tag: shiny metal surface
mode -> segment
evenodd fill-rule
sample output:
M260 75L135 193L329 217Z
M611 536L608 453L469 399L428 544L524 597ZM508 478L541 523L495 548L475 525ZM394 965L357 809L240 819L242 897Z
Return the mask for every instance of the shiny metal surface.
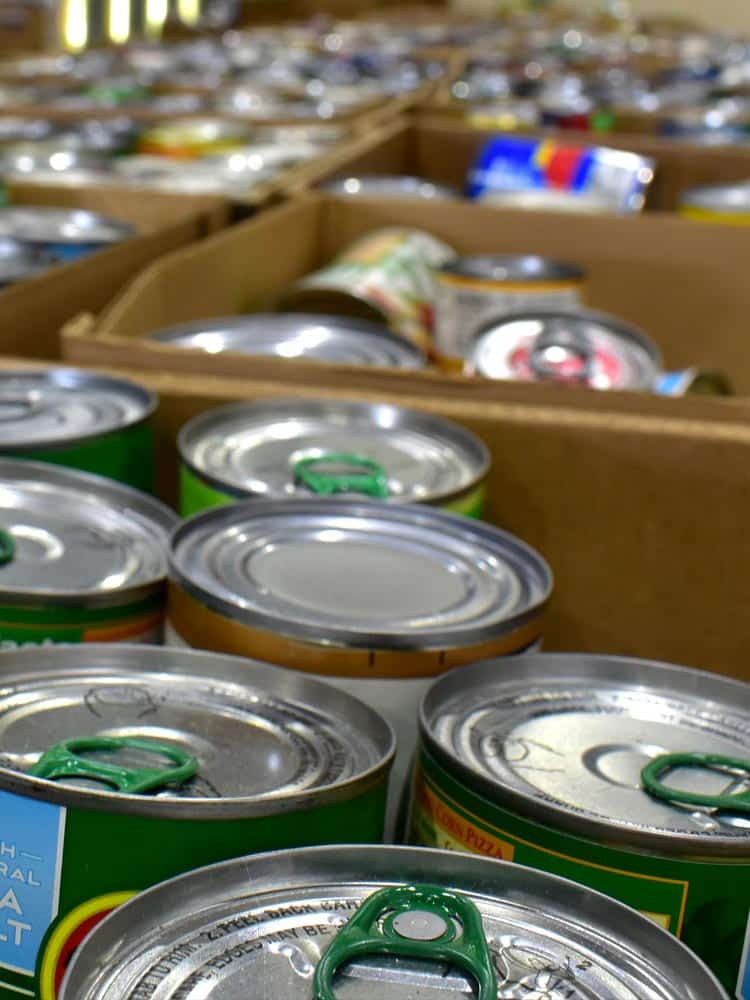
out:
M134 234L134 229L131 225L84 210L38 206L13 206L0 209L0 235L12 236L32 243L69 244L89 243L110 244L123 240Z
M497 1000L727 1000L724 992L706 968L678 940L623 905L573 883L523 867L455 853L409 848L336 846L260 855L203 869L150 890L119 909L96 929L74 958L60 1000L138 1000L145 996L168 1000L309 1000L315 967L334 936L370 894L386 886L426 883L452 889L468 897L478 907L498 982ZM343 966L335 980L335 996L341 1000L434 1000L475 995L471 978L453 966L421 960L375 956L356 959Z
M56 263L53 258L39 249L12 237L0 236L0 288L7 284L29 277Z
M643 788L640 771L652 758L678 751L718 753L750 758L750 687L720 676L642 660L592 655L535 654L504 660L500 671L494 661L463 668L436 681L423 702L419 722L426 745L463 781L493 800L553 827L564 827L582 835L633 846L641 845L667 853L678 851L703 855L747 855L750 845L750 819L745 815L673 804L651 797ZM714 795L728 788L734 792L742 790L744 780L728 772L679 769L670 778L671 787Z
M330 181L323 186L325 190L337 195L356 197L414 198L429 200L456 200L461 198L461 194L457 189L444 185L432 183L422 178L405 175L391 175L385 174L353 176Z
M284 400L226 406L195 417L181 430L177 444L184 463L217 488L240 496L277 497L310 497L312 492L295 478L295 466L299 461L334 453L355 454L378 462L387 476L389 500L404 502L426 502L447 499L477 483L488 472L489 455L481 440L459 426L440 418L384 404L360 404L330 401Z
M682 194L680 200L681 207L685 209L695 208L714 213L725 214L750 214L750 179L745 183L700 188L687 191Z
M576 265L532 255L474 255L459 258L442 266L440 271L450 276L483 280L488 282L513 283L577 282L583 280L585 274L584 270Z

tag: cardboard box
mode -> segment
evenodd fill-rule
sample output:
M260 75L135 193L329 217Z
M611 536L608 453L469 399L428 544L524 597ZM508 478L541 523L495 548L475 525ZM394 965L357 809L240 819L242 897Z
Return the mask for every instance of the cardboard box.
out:
M121 371L161 394L156 420L161 495L173 504L176 497L177 459L174 441L181 426L197 413L235 400L309 396L373 399L418 408L458 421L484 438L493 456L487 519L517 534L542 551L555 572L556 587L547 630L546 648L628 654L683 662L750 680L746 630L747 588L744 569L750 558L750 533L744 530L750 498L750 426L745 405L725 406L713 400L684 400L678 417L668 400L593 393L585 405L562 389L541 396L528 385L497 385L494 402L380 391L357 392L344 383L323 389L286 383Z
M63 331L64 356L73 362L191 373L202 372L248 379L277 379L430 395L440 393L492 400L497 383L458 376L324 366L284 359L250 358L235 354L208 355L152 342L144 338L158 329L196 319L272 308L284 290L296 279L323 265L357 237L376 228L397 224L425 229L453 246L460 253L537 253L582 264L588 272L588 303L638 325L657 341L671 371L694 365L727 371L740 394L750 394L750 341L747 335L750 295L746 269L750 230L691 222L662 214L633 218L502 211L469 203L361 200L312 195L257 215L254 219L161 260L138 277L98 319L82 317ZM571 388L565 391L589 398L588 392Z
M496 133L492 130L474 128L458 116L441 116L424 112L414 115L399 133L384 131L369 134L369 147L363 146L358 155L349 162L341 161L334 164L329 177L370 173L410 173L434 182L448 184L463 190L470 169L482 147ZM653 159L657 166L656 175L647 195L646 210L673 211L677 209L681 192L700 186L750 180L750 147L703 147L646 136L556 131L530 133L539 138L553 138L567 145L600 145L631 151Z
M136 237L76 261L57 266L35 277L12 285L0 292L0 352L30 357L55 358L60 354L59 332L62 325L82 310L102 309L142 268L166 254L215 232L229 221L229 206L223 200L211 197L175 196L157 193L106 188L82 191L64 187L11 184L9 191L12 203L82 208L108 215L133 224L137 230Z

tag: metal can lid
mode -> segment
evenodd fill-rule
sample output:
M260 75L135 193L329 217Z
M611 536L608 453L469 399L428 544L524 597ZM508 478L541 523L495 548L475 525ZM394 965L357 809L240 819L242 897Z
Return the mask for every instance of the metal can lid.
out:
M250 355L263 355L283 358L312 360L335 364L390 367L416 369L424 367L426 361L422 352L408 341L392 333L384 325L356 318L300 313L281 313L224 317L196 322L166 329L151 334L151 339L177 347L201 350L214 354L229 351Z
M148 588L162 581L166 574L167 536L178 520L174 513L154 498L106 478L51 465L23 460L0 459L0 531L13 555L0 565L0 602L18 604L47 599L57 604L100 603L121 603L123 593Z
M720 676L651 661L589 654L535 654L495 661L456 670L436 681L424 699L420 714L421 736L430 750L467 784L491 799L551 826L562 827L585 837L675 853L748 855L750 819L747 814L669 802L647 793L641 771L654 759L677 752L704 753L750 759L750 687ZM668 780L677 790L716 795L731 787L736 793L750 786L750 776L715 770L682 767Z
M512 312L486 324L479 332L470 360L470 367L478 374L491 378L511 380L541 380L581 384L596 389L652 389L662 367L661 355L655 344L636 328L605 314L582 309L570 309Z
M156 396L146 388L127 380L98 375L75 369L56 368L33 371L13 370L0 371L0 448L6 453L71 444L86 438L128 428L145 420L154 412L157 404Z
M684 192L680 198L680 203L683 208L696 208L718 213L745 213L750 214L750 180L747 182L738 184L703 187Z
M311 497L316 491L299 476L300 463L311 460L335 466L345 464L347 455L355 467L359 458L365 458L380 468L384 486L382 498L394 502L435 502L468 490L485 476L490 464L489 453L479 438L450 421L391 405L294 399L290 400L235 404L201 414L184 426L177 441L183 461L218 488L240 495L256 495L262 497ZM0 387L0 416L2 412L2 396Z
M0 721L0 788L73 806L179 818L223 819L259 816L308 807L323 796L345 798L362 782L381 780L393 756L395 739L389 726L375 711L348 694L307 677L247 659L204 652L145 646L85 645L4 652L3 711ZM174 750L198 762L194 773L184 781L167 781L147 795L112 789L86 772L86 762L109 763L131 772L163 763L142 747L130 745L80 753L81 774L71 765L69 775L56 780L36 777L29 773L51 747L84 737L88 740L138 740Z
M726 1000L726 994L704 964L675 937L623 904L582 886L527 867L454 852L405 847L361 846L320 847L257 855L194 871L138 895L98 926L76 954L63 987L61 1000L132 1000L148 994L165 1000L206 995L222 1000L244 995L250 982L253 995L308 1000L315 971L333 939L377 891L429 884L433 891L454 893L480 911L476 938L466 929L475 951L486 948L494 972L493 998L576 997L606 1000ZM423 1000L477 993L473 976L450 962L375 953L351 958L336 978L336 997L364 1000L393 996ZM409 940L427 939L439 929L430 911L424 911L402 929Z
M430 200L458 200L461 196L458 190L447 185L434 183L419 177L406 175L361 175L346 177L330 181L324 185L324 189L333 194L358 197L416 198Z
M38 248L11 237L0 236L0 286L32 275L54 264L54 258Z
M0 235L8 235L33 243L59 243L80 244L97 243L106 244L118 242L134 234L135 230L131 225L86 210L37 206L12 206L0 208Z
M223 614L254 626L319 644L326 643L352 648L446 649L477 643L505 634L539 614L552 590L552 573L540 555L514 536L468 518L414 505L391 506L343 500L256 501L210 510L188 520L172 535L170 577L201 602Z
M461 278L468 278L495 283L518 283L581 282L585 276L584 270L576 264L557 261L534 255L475 255L459 258L444 265L440 270L444 274Z

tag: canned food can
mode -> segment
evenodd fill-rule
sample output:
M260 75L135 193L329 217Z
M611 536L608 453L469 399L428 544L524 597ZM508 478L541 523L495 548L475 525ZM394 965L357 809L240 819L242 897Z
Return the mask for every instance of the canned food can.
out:
M655 344L638 329L606 314L580 309L575 311L561 310L538 310L508 315L502 319L489 323L478 331L467 369L472 373L495 379L556 382L603 390L653 390L662 370L661 354Z
M739 226L750 225L750 180L746 183L699 188L684 192L680 198L679 211L682 216L689 219Z
M50 140L45 142L37 141L17 142L0 147L0 168L5 174L24 179L35 176L39 172L56 175L64 181L70 172L94 171L103 167L105 162L101 152L92 148L73 147L60 140Z
M145 131L141 136L139 142L139 153L166 156L183 159L189 159L230 150L247 145L250 135L247 128L243 125L226 119L205 117L207 118L186 118L165 122Z
M750 687L719 676L648 661L607 656L543 654L492 663L476 664L438 680L427 695L420 710L420 752L411 823L412 838L418 843L490 855L562 875L621 900L677 936L701 956L732 995L747 1000L750 980L747 952L750 939L750 826L747 821L750 763Z
M36 371L0 371L0 454L15 458L27 458L61 465L98 474L148 492L154 490L154 450L151 418L157 406L156 396L146 388L132 382L72 369L53 368Z
M494 321L511 312L577 307L581 301L585 272L577 265L559 262L536 256L479 255L461 258L442 267L438 272L439 288L435 321L435 347L441 366L461 371L471 354L478 332L490 321Z
M601 214L612 212L611 206L600 196L582 193L549 189L522 191L492 191L476 199L483 204L505 209L590 214Z
M391 405L309 400L283 400L235 404L200 414L182 428L177 441L181 459L180 510L185 517L209 508L243 499L283 499L358 495L394 503L424 503L473 517L482 517L490 459L488 449L475 435L450 421Z
M44 249L63 262L71 261L129 238L135 234L134 228L128 224L87 211L76 209L18 205L0 208L0 236L10 236Z
M175 514L154 498L108 479L50 464L0 458L0 649L61 643L160 641L163 629L168 535L177 522Z
M352 845L277 852L207 867L150 890L125 905L97 929L76 955L60 1000L138 1000L149 995L164 1000L211 994L217 998L231 997L238 983L252 983L258 996L299 1000L353 997L369 1000L386 997L423 998L472 995L479 1000L562 998L600 1000L728 1000L707 967L681 943L626 906L567 880L505 862L416 848Z
M347 249L329 265L297 282L282 299L282 309L295 311L336 313L358 316L384 323L426 352L431 351L437 286L435 270L450 261L456 256L450 247L419 229L388 228L374 231L363 237Z
M521 651L541 640L544 613L552 588L552 575L546 563L535 551L511 535L468 518L414 505L395 505L344 500L259 500L210 510L185 521L171 541L168 641L256 658L326 679L370 704L395 727L399 749L394 776L394 793L408 771L416 741L416 717L420 701L434 675L484 657Z
M351 317L296 313L278 313L227 317L198 321L154 332L150 339L179 348L198 350L213 354L229 351L253 356L258 355L344 365L371 367L391 367L415 370L426 366L425 354L408 340L391 333L384 325Z
M205 653L130 646L92 646L82 650L60 648L2 654L3 712L0 721L0 795L3 907L0 911L0 999L15 1000L20 994L54 1000L72 956L87 932L119 905L142 889L200 866L262 850L329 842L373 842L382 834L387 779L395 742L390 728L372 709L325 685L257 663Z
M364 175L346 177L329 181L323 186L326 191L339 196L396 198L430 200L459 200L462 194L456 189L447 185L437 184L420 177L405 175Z
M48 253L12 237L0 236L0 289L19 281L37 274L54 264L56 260Z
M689 395L729 396L735 395L731 381L726 374L722 372L705 370L694 367L680 371L663 373L656 384L656 393L663 395L677 397Z

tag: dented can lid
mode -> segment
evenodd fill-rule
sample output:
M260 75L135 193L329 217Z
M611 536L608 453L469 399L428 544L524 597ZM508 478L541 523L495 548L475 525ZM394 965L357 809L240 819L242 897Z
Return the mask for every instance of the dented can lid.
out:
M333 476L339 466L357 468L357 458L363 458L380 468L378 497L395 502L433 502L449 499L478 483L486 474L490 462L488 450L476 436L450 421L392 405L310 400L283 400L230 405L199 415L182 428L177 442L181 456L188 467L221 491L240 496L277 497L309 497L316 494L315 486L302 477L300 463L319 461L321 471L328 469ZM369 493L368 483L363 480L363 487L346 492Z
M0 448L5 453L70 445L81 440L125 429L142 422L152 415L157 405L156 396L148 389L130 381L90 373L77 369L53 368L36 371L14 370L0 371Z
M3 653L3 711L0 717L0 788L68 806L173 818L214 819L249 818L309 808L327 801L343 800L384 778L394 753L394 737L388 724L373 710L346 693L301 675L247 659L199 651L140 646L87 644L83 646L27 649ZM125 740L125 745L76 751L83 763L116 765L136 774L142 768L169 764L156 749L175 751L195 762L190 776L155 786L149 794L108 787L91 774L70 772L70 777L38 777L32 773L49 749L83 737L94 741ZM133 744L132 740L147 741L154 749Z
M712 797L724 794L740 794L750 788L750 772L731 766L711 768L678 763L664 780L677 790L673 801L652 795L643 769L653 761L674 754L711 754L750 761L750 687L721 676L657 662L592 654L531 654L504 660L500 671L495 660L463 668L439 679L424 698L420 714L420 727L425 745L453 774L488 798L551 827L563 828L592 839L672 853L745 856L750 848L750 816L744 811L679 802L684 791Z
M282 358L312 360L335 364L419 369L427 364L424 354L407 340L394 334L384 325L357 318L298 313L238 315L205 320L161 330L150 335L152 339L178 347L200 350L213 354L230 351L251 355L262 355Z
M411 1000L476 995L475 967L480 955L487 960L479 998L583 997L602 1000L726 1000L726 994L702 962L677 939L625 905L578 884L525 867L465 854L408 847L332 846L263 854L201 869L159 885L122 906L96 928L76 954L63 986L61 1000L135 1000L146 995L166 1000L210 995L213 1000L230 1000L247 994L288 1000L309 1000L322 957L336 941L335 996L344 1000L378 1000L386 995ZM359 922L359 941L398 936L402 943L396 958L374 951L350 956L342 929L351 921ZM409 909L409 896L423 895L425 882L437 903L448 896L459 916L442 916L439 909ZM449 938L465 956L462 964L428 958L426 943ZM398 907L390 929L388 919L390 900ZM375 921L368 935L362 918ZM414 945L414 958L403 942Z

